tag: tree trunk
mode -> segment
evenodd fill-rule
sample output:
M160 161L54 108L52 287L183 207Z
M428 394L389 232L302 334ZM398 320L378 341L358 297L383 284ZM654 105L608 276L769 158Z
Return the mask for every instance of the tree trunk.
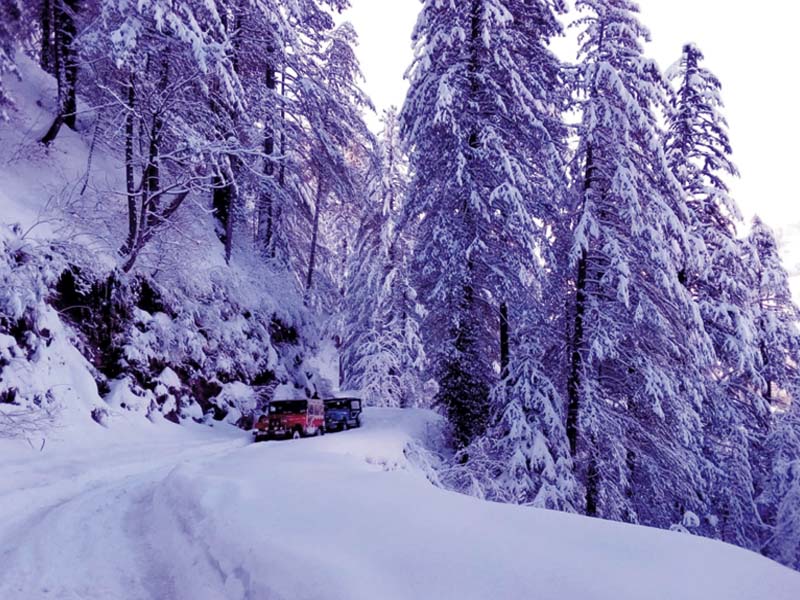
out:
M232 253L233 223L233 200L236 193L236 177L233 154L227 154L222 164L217 164L217 171L212 178L212 212L217 222L214 228L218 238L223 245L226 264L230 264ZM234 0L231 4L231 14L226 11L220 13L220 20L228 35L232 36L232 64L234 72L239 73L240 53L241 9L240 2ZM219 132L227 136L238 134L238 119L235 111L218 100L220 93L220 82L213 82L208 105L222 124ZM230 26L230 17L233 17L233 27ZM164 80L166 84L166 70Z
M568 405L566 426L571 455L576 457L578 442L578 421L580 410L580 392L582 369L582 353L584 341L584 325L588 258L587 251L584 247L578 260L576 284L576 298L573 323L573 334L570 363L570 370L567 384L568 398ZM592 148L590 145L587 149L584 194L591 190L592 178L594 169Z
M215 216L221 225L217 235L224 246L226 264L230 264L232 254L232 248L234 213L237 195L237 191L235 183L235 159L231 156L229 165L231 173L226 176L215 176L213 182L212 204Z
M132 269L141 251L153 237L157 229L157 225L145 228L143 224L146 221L143 210L136 241L122 268L123 272L127 273ZM168 206L158 215L160 223L168 221L180 207L190 193L187 190L173 197Z
M281 86L280 95L281 99L280 122L280 159L278 177L278 185L281 190L284 190L286 186L286 160L285 162L287 144L285 128L286 112L284 101L286 93L286 68L284 63L281 70ZM282 206L279 204L273 207L273 216L272 218L273 228L271 250L271 259L277 257L277 237L279 233L278 228L281 222ZM285 54L285 47L283 51Z
M144 222L143 226L151 226L155 224L156 220L157 205L158 201L155 197L160 192L160 171L158 163L159 157L159 151L160 131L162 123L160 116L154 116L150 131L150 136L148 152L148 161L143 174L142 197L142 202Z
M38 142L46 146L47 146L54 141L58 134L63 123L63 117L59 112L54 119L51 125L45 134Z
M473 100L477 102L479 91L478 71L480 67L479 54L480 29L482 0L473 0L471 10L471 30L470 51L469 74L471 93ZM479 146L479 133L477 129L473 129L470 133L468 144L472 150L477 150Z
M764 393L764 397L769 406L772 406L773 396L773 386L772 382L769 378L769 373L765 373L766 377L765 376L766 387ZM767 371L770 363L766 345L763 339L759 342L763 371ZM763 318L761 328L763 332Z
M265 186L261 203L261 213L259 217L259 227L262 246L265 256L272 256L274 222L274 200L272 190ZM274 119L270 114L265 118L264 149L264 175L269 179L274 178L275 170L274 160L275 146L275 136ZM266 86L272 96L277 88L276 68L271 59L266 66ZM271 46L268 50L268 56L273 56L274 50Z
M40 66L44 71L53 75L55 74L54 67L53 44L52 35L53 37L53 0L43 0L40 20L42 35L40 49Z
M284 63L281 72L281 91L280 89L281 104L280 119L281 117L280 138L280 156L281 160L279 170L279 179L278 183L281 188L285 188L285 176L286 136L285 129L286 111L284 101L286 94L286 68Z
M578 264L578 273L576 281L576 302L573 326L573 334L570 364L570 372L568 380L568 406L566 428L571 454L574 458L577 452L578 430L578 420L580 409L580 393L582 362L582 351L584 331L584 323L586 292L587 260L587 253L583 249Z
M76 101L78 68L76 53L73 46L77 31L74 17L79 11L79 0L61 0L67 8L62 10L63 20L63 63L65 88L63 114L64 122L70 129L76 130L77 110L77 99Z
M340 390L344 384L345 379L343 354L341 350L343 345L343 340L341 336L335 335L333 341L337 350L338 362L338 381L337 386Z
M233 228L235 213L236 201L238 197L237 189L234 183L230 187L228 202L228 213L225 230L225 242L224 246L225 250L225 256L226 264L230 264L232 256Z
M125 244L121 251L123 255L130 253L134 246L136 240L138 223L137 218L137 210L134 165L134 155L135 93L134 78L132 74L127 85L127 106L128 110L125 127L125 160L126 186L128 205L128 236Z
M510 349L509 330L508 307L507 302L502 302L500 306L500 353L501 379L505 379L509 373Z
M217 230L218 237L223 244L227 244L227 227L229 220L230 194L230 185L223 176L213 176L212 183L212 206L214 215L220 226Z
M321 179L318 184L316 200L314 210L312 235L308 269L306 283L306 300L307 302L313 283L313 276L315 267L317 247L320 215L322 204L324 200L326 193L324 189L324 184Z
M79 0L50 0L52 4L50 26L53 30L53 70L57 83L57 113L51 125L43 137L39 140L41 144L48 145L55 140L63 123L75 131L76 125L76 112L77 108L76 99L77 75L78 69L74 51L72 47L76 34L76 28L74 16L79 11Z
M43 145L47 146L54 141L58 134L63 123L63 110L64 102L63 98L64 92L62 62L63 64L62 47L61 20L60 14L61 12L60 0L50 0L51 27L53 30L53 44L51 53L53 73L56 79L57 87L57 113L51 125L45 134L39 141Z
M597 464L594 455L590 453L588 461L586 485L586 516L595 517L598 515L598 479Z
M149 139L148 161L144 175L143 195L146 200L142 202L146 212L147 225L152 226L156 224L161 186L160 159L160 148L163 125L163 115L159 110L153 116ZM160 91L163 92L167 87L169 72L169 63L166 57L162 60L162 69L160 85Z

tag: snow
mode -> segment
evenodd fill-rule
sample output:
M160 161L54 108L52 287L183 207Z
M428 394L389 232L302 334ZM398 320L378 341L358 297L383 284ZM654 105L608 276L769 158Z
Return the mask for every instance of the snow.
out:
M80 135L65 127L47 150L37 142L52 123L56 95L54 79L39 69L33 61L19 53L16 60L22 79L4 82L12 93L18 108L12 112L12 121L0 129L0 218L5 223L19 223L28 236L37 239L50 239L54 236L76 242L76 230L64 217L75 211L80 203L113 188L124 189L124 173L121 163L101 148L93 155L89 169L89 145ZM81 230L79 241L90 244L92 248L103 244L104 231L99 227L90 234ZM78 118L79 126L90 140L94 125L82 111ZM87 108L80 102L79 112Z
M137 412L145 412L150 404L153 395L145 396L136 395L132 388L132 382L129 376L110 382L110 391L104 399L109 406L118 409L122 409Z
M431 599L546 598L728 600L762 598L794 600L800 593L800 575L743 549L691 536L517 506L490 503L434 488L404 453L410 440L426 439L441 421L432 412L417 410L367 409L363 428L305 440L248 444L246 434L229 427L180 426L122 415L107 430L88 421L84 430L51 442L40 453L19 441L0 440L0 506L4 507L0 528L0 598L130 599L163 598L200 600L257 598L326 599Z
M331 340L323 340L317 353L309 359L308 364L319 372L320 377L336 389L338 389L339 383L339 353L333 341ZM291 400L291 397L286 398Z
M31 361L19 356L8 356L8 364L1 370L0 389L16 389L25 406L25 400L31 399L48 408L58 423L57 436L63 431L79 427L86 421L93 410L105 407L97 392L97 388L86 361L69 341L68 335L52 308L46 308L41 323L42 331L49 330L49 340L36 348ZM5 336L0 342L5 345L12 340ZM72 410L63 410L68 405ZM0 404L0 411L5 407Z

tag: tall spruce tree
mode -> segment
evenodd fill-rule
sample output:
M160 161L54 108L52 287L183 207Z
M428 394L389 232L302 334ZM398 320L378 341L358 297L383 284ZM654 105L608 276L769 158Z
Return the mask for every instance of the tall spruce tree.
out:
M572 512L581 511L583 503L582 490L575 477L574 466L566 436L563 395L548 376L546 367L541 361L540 335L542 330L532 327L530 331L521 331L519 347L514 353L506 379L494 387L491 399L493 410L492 422L486 434L473 442L457 457L465 466L449 469L444 479L447 484L493 501L516 503L542 508Z
M549 251L544 217L553 213L562 179L558 154L564 133L560 117L563 98L555 94L560 75L558 63L545 48L546 40L560 29L548 3L511 0L473 0L456 3L425 0L414 34L416 58L408 73L412 84L402 112L403 134L410 151L412 177L404 221L418 227L415 264L422 301L428 311L425 322L426 346L440 389L436 400L445 408L453 424L458 445L464 446L484 432L489 416L489 394L498 377L494 365L504 367L508 359L508 313L521 313L520 299L541 282Z
M769 460L765 489L758 499L759 510L770 529L770 535L766 538L762 550L764 554L794 569L800 569L800 404L795 400L787 406L775 412L772 419L769 435L765 444L767 456Z
M355 31L348 22L326 31L304 65L305 70L299 74L297 89L298 107L307 125L303 131L304 162L310 167L310 174L314 182L314 192L309 198L309 209L311 216L311 236L307 258L305 284L307 301L311 297L316 267L316 259L320 245L320 218L332 196L344 202L357 196L361 173L357 159L368 153L368 147L375 143L363 119L363 110L373 106L358 84L361 74L354 48L357 39Z
M756 315L757 346L762 356L762 371L763 385L758 396L772 408L768 431L758 431L759 437L766 435L762 451L753 464L761 478L757 500L759 511L769 531L763 542L762 550L767 555L793 568L800 568L800 401L800 380L797 375L800 362L800 335L797 328L800 315L792 299L787 272L782 266L777 242L773 233L757 216L753 222L748 240L752 268L756 275L753 287L753 308Z
M685 192L691 233L697 245L681 271L682 280L698 302L704 325L713 345L715 360L708 398L701 411L705 431L703 453L710 462L706 475L712 519L702 522L699 531L745 547L758 548L763 531L754 501L756 491L752 464L766 429L767 408L756 391L764 384L760 374L761 357L756 339L755 313L751 302L754 273L746 256L746 248L736 236L740 218L738 208L730 196L726 178L739 175L731 159L732 151L725 118L722 114L721 84L716 76L701 64L704 56L696 45L686 44L680 59L668 74L677 85L668 119L666 150L670 167Z
M502 69L514 79L514 68L526 64L523 100L511 104L518 112L518 127L504 132L520 141L515 153L528 158L521 173L527 182L517 187L532 220L528 225L528 242L533 242L538 265L519 264L527 278L493 282L492 289L499 289L499 340L501 380L495 384L490 397L489 429L456 457L463 467L449 471L453 485L490 499L570 511L579 510L581 500L564 425L564 398L559 381L553 349L562 346L563 304L559 299L558 258L554 255L553 232L562 219L566 203L566 168L563 163L565 130L560 118L570 99L565 93L565 70L549 48L550 40L562 32L555 13L563 8L559 3L535 2L507 2L506 6L511 16L503 50L514 57L514 66L499 64L497 76L502 78ZM513 261L532 249L507 236L517 236L514 225L503 218L509 215L500 210L492 236L491 250L501 256L504 248L512 253L499 262L505 268L496 274L506 277L515 267Z
M752 269L755 275L755 290L754 308L756 315L756 327L757 345L762 358L763 399L772 406L785 402L787 393L792 397L800 391L797 386L798 369L800 364L800 338L797 327L800 316L798 309L792 298L788 274L782 263L776 238L771 229L757 216L753 221L748 241L751 252Z
M398 407L415 405L421 392L421 374L425 356L420 337L416 293L410 282L408 268L411 245L410 230L398 231L397 222L405 200L407 181L407 160L400 147L399 128L396 109L392 108L382 115L383 129L379 137L378 154L370 173L369 197L365 207L349 270L346 333L343 356L346 388L360 390L369 404Z
M685 226L688 217L681 203L681 190L670 171L661 146L657 111L666 103L666 85L655 63L644 57L642 43L650 35L637 19L638 5L628 0L580 0L576 6L587 14L576 22L582 28L579 73L583 113L575 172L584 173L575 186L575 220L572 245L573 287L567 427L572 454L578 460L580 481L586 488L586 514L665 527L680 521L686 511L703 511L701 468L697 456L701 433L699 410L705 396L705 384L713 354L703 329L698 308L681 281L680 271L691 246Z

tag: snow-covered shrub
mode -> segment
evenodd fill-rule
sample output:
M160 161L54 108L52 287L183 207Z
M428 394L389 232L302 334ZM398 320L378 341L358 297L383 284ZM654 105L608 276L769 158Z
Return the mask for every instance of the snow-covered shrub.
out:
M700 527L701 523L700 517L695 513L691 511L686 511L683 516L680 523L676 523L670 526L670 530L673 531L690 534L695 532Z
M152 419L160 415L176 422L189 418L201 421L209 418L247 425L252 414L262 408L278 384L298 389L300 396L322 391L323 384L315 370L307 366L305 352L313 346L314 327L286 307L279 307L270 296L244 291L235 276L224 275L191 287L179 283L169 287L152 278L139 275L123 276L81 258L80 249L27 242L18 228L3 226L0 230L0 402L2 435L27 435L45 426L63 403L79 403L102 425L112 410L138 411Z
M150 418L157 411L176 423L185 418L224 420L246 423L246 418L261 408L275 386L285 384L302 389L304 394L313 394L321 383L314 371L306 366L303 349L314 345L289 321L297 317L286 310L279 313L271 297L248 293L232 273L215 277L201 283L172 282L170 286L151 277L95 273L77 265L72 265L62 273L50 298L80 333L80 349L97 369L99 384L111 405L122 409L145 412Z
M20 437L29 439L45 437L60 409L66 404L78 400L91 407L97 395L94 383L81 356L72 348L68 332L63 329L57 315L45 301L48 293L64 264L64 256L60 248L37 245L26 240L17 226L0 225L0 437Z
M41 248L30 243L25 240L19 227L0 224L0 332L10 332L22 326L21 321L25 321L29 327L23 328L29 332L33 330L45 307L44 300L50 287L55 280L63 264L63 257L54 249Z

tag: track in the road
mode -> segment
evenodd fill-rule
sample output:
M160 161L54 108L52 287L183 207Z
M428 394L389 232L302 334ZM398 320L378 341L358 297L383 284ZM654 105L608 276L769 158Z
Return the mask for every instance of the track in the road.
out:
M246 443L240 439L177 445L171 444L144 450L140 447L116 449L112 456L42 459L42 479L28 478L27 484L0 495L0 506L7 506L0 523L0 599L31 600L50 598L76 600L141 600L189 597L184 573L178 574L178 565L185 557L169 556L164 541L183 534L178 516L179 507L169 516L153 501L161 482L177 466L188 462L200 464L209 459L221 457ZM199 575L190 579L204 583L203 591L210 592L208 584L219 578L202 576L202 572L213 573L212 565L195 563Z

